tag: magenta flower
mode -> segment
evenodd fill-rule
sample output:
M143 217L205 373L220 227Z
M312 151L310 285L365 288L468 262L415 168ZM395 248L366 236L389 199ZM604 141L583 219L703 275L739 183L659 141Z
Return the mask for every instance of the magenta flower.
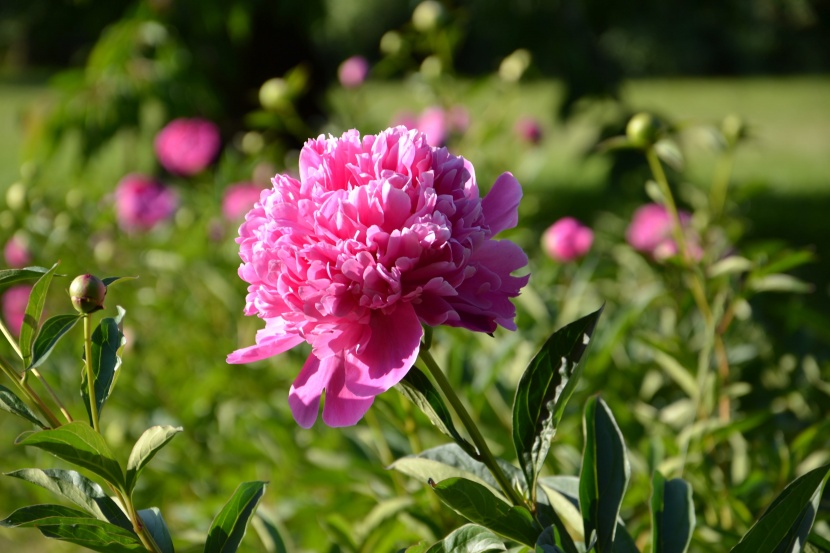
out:
M547 229L543 235L543 247L547 254L553 259L560 262L569 262L584 256L591 247L594 238L593 231L572 217L566 217L557 221Z
M8 240L4 247L4 257L6 262L9 267L18 268L24 267L30 264L32 260L32 256L25 243L19 236L14 236Z
M154 143L156 155L163 167L172 173L184 176L192 176L205 168L212 162L220 147L220 135L217 126L210 121L199 118L180 118L172 121L158 133Z
M539 143L542 138L542 129L540 123L535 118L529 117L524 117L517 120L514 126L514 132L521 140L534 145Z
M242 216L250 210L256 201L258 201L263 190L262 186L251 183L239 183L229 186L225 191L222 202L222 212L226 220L233 222L240 220Z
M369 71L369 63L363 56L352 56L343 61L338 68L338 78L342 86L346 88L355 88L361 85L365 80Z
M629 244L635 249L645 253L660 261L678 254L677 245L673 238L672 223L670 215L664 206L652 203L641 206L635 212L626 233L626 238ZM703 253L697 238L690 230L691 215L684 211L679 211L678 215L685 234L689 256L696 261L701 259Z
M150 230L158 224L172 216L178 206L178 197L174 191L161 183L143 175L135 174L130 174L121 179L115 190L115 205L119 226L129 232Z
M277 174L273 188L262 195L240 228L240 277L249 283L245 314L263 317L266 326L256 334L256 344L229 354L228 363L246 363L274 356L307 341L312 351L290 390L288 402L299 425L310 428L317 418L322 390L327 391L322 420L330 426L354 425L366 413L376 396L399 382L416 360L423 332L422 325L449 325L489 333L499 326L514 330L515 308L510 301L528 281L529 276L515 277L510 273L527 265L527 256L514 242L492 239L496 233L517 225L521 186L509 172L499 176L486 198L480 198L472 164L442 148L430 147L424 134L401 126L361 138L355 129L339 137L310 139L300 153L300 180Z
M29 285L17 285L9 288L2 294L2 310L3 318L10 332L15 336L19 336L23 323L26 309L29 297L33 287Z

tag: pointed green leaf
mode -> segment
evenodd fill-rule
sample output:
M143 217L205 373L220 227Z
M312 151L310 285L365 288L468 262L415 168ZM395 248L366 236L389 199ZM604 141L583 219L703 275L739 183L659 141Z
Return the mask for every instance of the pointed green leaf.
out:
M58 469L23 469L5 474L40 486L67 499L84 509L93 516L103 521L107 521L130 531L133 525L118 505L108 496L104 492L101 486L75 471Z
M30 294L19 336L19 345L24 364L27 368L31 364L33 343L38 330L39 323L43 310L48 290L58 264L55 264L35 283Z
M413 366L398 384L397 389L423 412L429 419L441 432L450 437L466 452L475 459L479 456L477 449L463 438L455 428L451 415L442 398L429 379L417 366Z
M425 553L487 553L505 551L507 550L501 538L485 527L473 524L467 524L457 529L448 535L440 542L427 549Z
M183 427L163 426L155 426L146 430L138 440L134 446L130 455L127 466L126 477L127 491L131 492L135 485L138 475L160 449L170 441L175 435L183 430Z
M57 343L68 331L72 329L81 318L81 314L68 314L64 315L58 315L47 319L42 326L34 343L31 363L26 370L40 366L48 357Z
M513 407L513 441L528 487L531 491L531 499L535 499L536 480L547 455L550 445L567 403L575 388L582 371L580 361L587 347L601 312L600 309L554 332L530 363L518 384Z
M579 498L583 519L585 540L590 542L595 534L597 553L611 553L614 549L614 540L620 506L630 475L630 468L622 435L609 408L601 398L594 396L587 403L584 420L585 444L580 480Z
M248 523L264 493L267 482L247 482L239 485L233 495L213 521L208 533L204 553L235 553L245 534Z
M288 553L289 549L283 536L284 530L279 523L263 513L261 508L252 520L252 524L257 532L265 548L268 553Z
M552 525L546 529L539 537L535 545L535 551L538 553L575 553L577 549L570 536L559 527Z
M461 478L450 478L437 483L431 482L434 491L445 504L472 522L486 527L503 536L532 547L542 530L535 521L529 511L523 507L513 506L499 498L486 487L478 483Z
M43 267L34 266L18 269L10 269L0 270L0 288L2 288L19 282L41 278L41 277L50 270Z
M22 436L16 443L40 448L66 461L91 471L110 483L121 489L125 489L123 471L102 436L83 422L76 421L52 430L45 430Z
M171 536L159 509L155 507L147 509L139 510L138 514L150 534L162 553L174 553L174 548Z
M47 428L22 400L10 390L0 385L0 409L1 409L25 419L42 428Z
M139 278L136 276L118 276L114 277L107 277L102 279L103 284L108 288L111 285L123 280L133 280Z
M682 479L674 479L667 481L659 471L655 471L652 481L653 491L651 500L652 520L652 553L685 553L690 543L695 524L695 514L691 486Z
M788 485L773 502L763 515L731 551L733 553L798 553L806 542L813 524L824 487L830 472L830 465L825 465L803 475Z
M61 505L49 504L41 504L24 507L17 510L10 515L5 519L0 521L0 526L9 528L20 527L36 527L44 525L50 525L59 524L62 519L70 518L74 519L81 518L92 518L86 513L79 510Z
M94 387L99 417L105 402L111 393L121 361L118 353L124 342L124 336L119 327L125 312L119 305L118 314L115 318L104 318L92 334L91 363L93 373L95 378ZM82 374L81 393L92 424L86 370Z

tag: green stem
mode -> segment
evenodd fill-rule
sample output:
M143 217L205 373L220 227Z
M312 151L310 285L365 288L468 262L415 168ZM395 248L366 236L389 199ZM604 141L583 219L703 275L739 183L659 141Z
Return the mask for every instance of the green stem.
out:
M526 506L525 501L513 487L494 457L480 431L458 396L453 389L450 383L428 350L422 347L418 355L428 369L444 395L453 407L456 413L469 434L480 455L480 459L490 471L504 492L515 506Z
M60 422L34 390L24 382L8 362L4 358L0 357L0 367L5 374L14 382L20 392L26 396L37 408L46 419L51 427L54 428L61 426Z
M94 429L100 433L99 421L99 417L95 392L95 376L92 369L91 348L91 318L89 314L84 314L83 317L85 354L85 368L87 375L88 394L89 398L90 417L92 421Z
M163 553L153 537L150 533L146 526L140 518L129 494L124 493L110 484L110 488L116 496L123 504L131 521L133 526L133 530L137 535L147 551L154 553Z
M725 152L719 159L715 169L710 194L710 207L712 214L712 218L717 221L722 215L725 208L726 200L734 158L734 146L729 145Z

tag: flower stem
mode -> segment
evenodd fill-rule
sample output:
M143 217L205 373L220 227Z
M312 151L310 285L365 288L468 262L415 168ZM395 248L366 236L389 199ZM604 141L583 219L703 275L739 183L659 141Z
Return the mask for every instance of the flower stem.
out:
M85 357L85 368L87 375L87 380L89 401L90 417L92 421L94 430L100 433L99 417L95 392L95 376L92 369L91 348L91 322L89 314L83 314L84 335Z
M515 506L526 506L524 499L520 496L517 490L512 487L509 480L497 462L480 431L443 372L427 349L422 347L419 352L419 357L425 364L444 395L450 403L464 426L467 430L474 444L479 451L480 459L490 471L504 492Z
M719 220L723 214L725 207L726 200L734 158L734 146L730 145L718 161L715 170L710 191L710 206L713 220Z

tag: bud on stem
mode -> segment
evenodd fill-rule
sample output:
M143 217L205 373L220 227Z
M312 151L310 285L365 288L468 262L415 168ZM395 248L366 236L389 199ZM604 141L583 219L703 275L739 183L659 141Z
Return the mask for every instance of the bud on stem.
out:
M99 279L93 275L89 274L84 274L75 278L70 285L69 292L72 304L79 313L89 314L104 308L103 302L107 291L106 285Z

